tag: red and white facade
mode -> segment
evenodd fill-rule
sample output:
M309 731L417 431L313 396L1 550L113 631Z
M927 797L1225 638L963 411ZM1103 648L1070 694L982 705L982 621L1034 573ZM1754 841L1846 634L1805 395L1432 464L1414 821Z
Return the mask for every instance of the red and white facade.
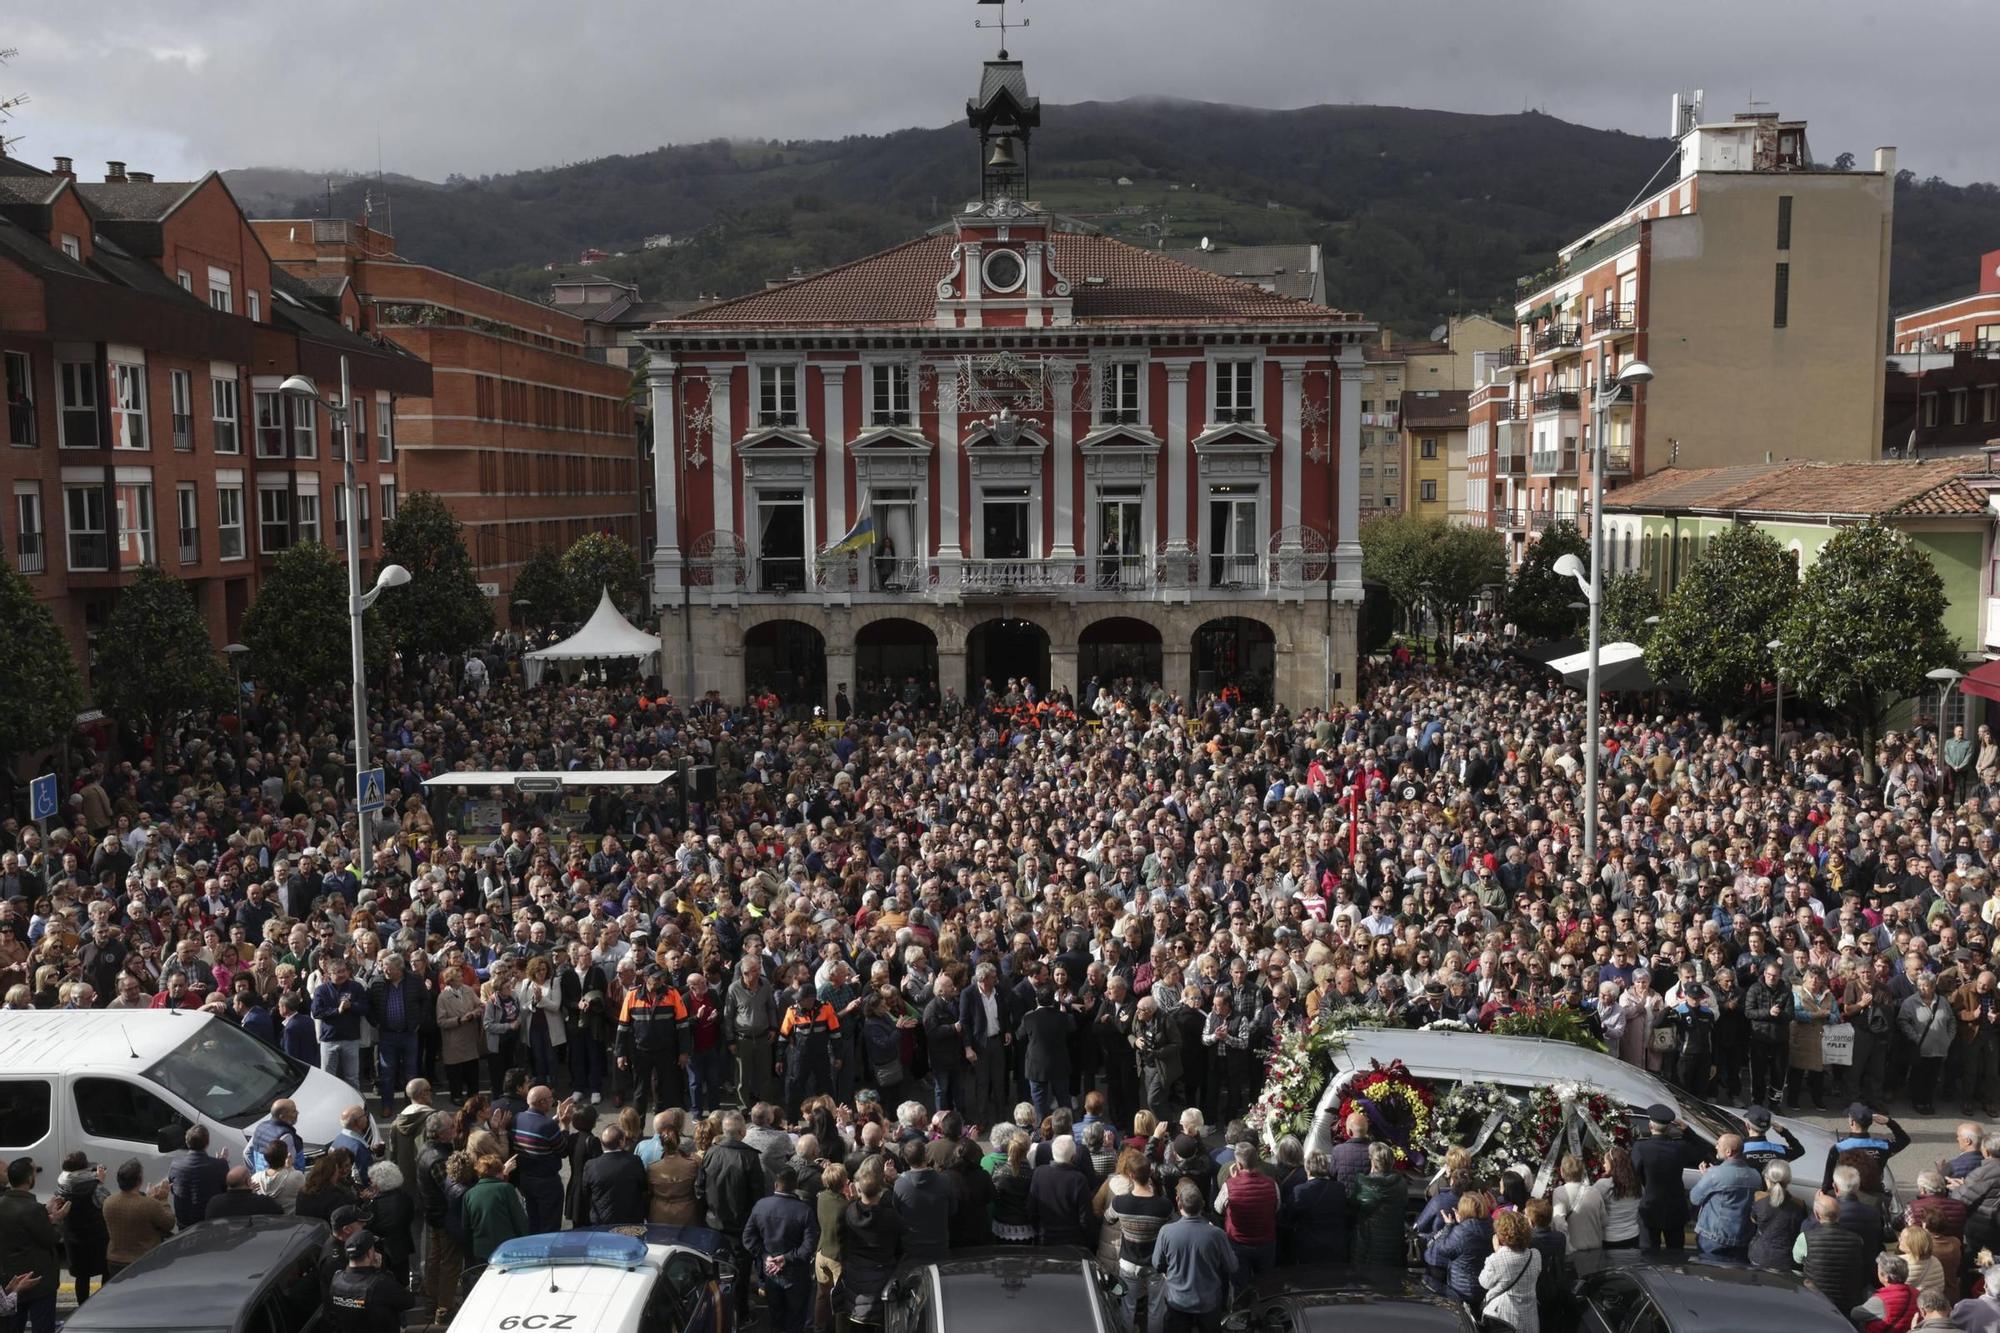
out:
M962 693L1015 676L1075 691L1113 675L1146 675L1183 694L1229 682L1300 707L1353 688L1360 579L1356 470L1362 349L1373 328L1360 318L1211 274L1071 225L1006 192L1026 176L1010 169L1035 121L1017 61L989 63L973 124L1007 141L988 166L984 194L934 233L844 266L660 323L646 333L655 445L655 603L662 609L668 686L740 692L764 683L807 703L885 672ZM842 553L843 536L870 520L876 541Z

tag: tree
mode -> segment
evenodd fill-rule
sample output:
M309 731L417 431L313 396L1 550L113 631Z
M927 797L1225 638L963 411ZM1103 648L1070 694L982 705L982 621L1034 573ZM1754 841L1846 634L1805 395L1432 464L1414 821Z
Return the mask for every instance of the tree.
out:
M1442 622L1452 623L1485 587L1505 581L1505 549L1497 532L1448 523L1444 520L1396 514L1373 518L1361 528L1364 577L1383 586L1413 629L1428 609Z
M1611 576L1605 584L1601 627L1606 642L1624 641L1645 644L1655 628L1645 623L1647 619L1661 614L1661 603L1653 581L1641 573L1630 572Z
M1849 172L1855 170L1856 156L1852 151L1839 153L1833 162L1832 169L1839 172Z
M1927 556L1902 533L1873 521L1838 530L1807 573L1779 627L1777 665L1790 689L1841 713L1860 731L1862 760L1872 781L1876 730L1889 707L1928 688L1927 671L1959 662L1962 650L1942 623L1948 604L1942 579Z
M1428 597L1434 610L1454 627L1463 613L1486 588L1506 582L1506 562L1504 542L1497 530L1441 522L1441 529L1432 544L1427 565Z
M568 587L572 619L586 619L596 607L602 589L609 589L613 603L629 618L642 614L647 588L645 574L636 551L621 539L607 532L590 532L577 539L562 557L563 578Z
M514 602L523 603L520 618L530 626L543 627L571 618L570 594L563 568L561 555L552 549L545 548L534 551L516 574L512 595Z
M49 608L35 597L30 583L10 567L0 553L0 642L6 643L6 652L0 655L0 762L42 750L65 738L81 710L84 694L80 673L69 647Z
M429 652L460 653L486 638L492 631L492 605L479 588L459 523L435 493L418 490L402 500L395 517L383 529L383 561L403 565L412 575L411 582L381 602L385 629L394 645L404 653Z
M1363 555L1363 578L1380 584L1393 601L1404 624L1413 627L1420 612L1424 594L1425 551L1432 537L1427 530L1428 521L1400 513L1378 515L1360 526L1359 538Z
M351 680L349 591L344 559L321 543L298 544L279 554L262 580L257 597L244 617L242 639L251 652L248 668L261 685L296 701L316 692L341 688ZM379 666L388 660L389 644L377 608L365 613L364 632L368 666ZM407 589L392 589L384 597L394 598Z
M1734 524L1712 539L1668 598L1659 627L1647 645L1646 663L1656 678L1679 677L1703 706L1724 714L1741 711L1751 690L1769 677L1770 651L1767 646L1799 587L1791 556L1761 528Z
M223 706L229 698L230 676L211 640L209 628L186 584L153 565L141 566L131 584L123 589L100 638L108 647L97 668L96 693L99 702L122 721L154 736L180 719L202 709Z
M1529 640L1553 639L1574 635L1584 623L1585 614L1569 605L1582 600L1582 592L1573 578L1555 572L1553 566L1562 554L1574 554L1588 566L1589 557L1588 540L1572 521L1564 520L1552 524L1529 546L1508 587L1504 605L1505 618L1515 624L1521 636Z

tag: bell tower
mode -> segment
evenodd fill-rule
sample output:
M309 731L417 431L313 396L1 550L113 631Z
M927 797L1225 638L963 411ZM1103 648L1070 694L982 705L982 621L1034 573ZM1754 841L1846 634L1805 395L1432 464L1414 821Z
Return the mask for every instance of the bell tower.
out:
M981 169L981 200L989 204L1001 199L1026 200L1029 188L1030 137L1040 123L1039 98L1029 95L1022 62L1009 58L1003 48L999 58L985 62L978 94L967 102L968 124L978 132Z

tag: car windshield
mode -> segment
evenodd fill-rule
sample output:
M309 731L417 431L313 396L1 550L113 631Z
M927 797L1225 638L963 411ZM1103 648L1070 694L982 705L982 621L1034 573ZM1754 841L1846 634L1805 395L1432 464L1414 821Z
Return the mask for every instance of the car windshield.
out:
M1685 1092L1678 1092L1677 1097L1684 1121L1700 1130L1712 1141L1727 1133L1742 1134L1744 1127L1741 1118L1733 1116L1708 1102Z
M266 1112L273 1101L291 1095L304 1080L298 1066L286 1056L226 1021L216 1019L202 1026L145 1072L146 1076L195 1107L205 1117L238 1127L247 1126Z

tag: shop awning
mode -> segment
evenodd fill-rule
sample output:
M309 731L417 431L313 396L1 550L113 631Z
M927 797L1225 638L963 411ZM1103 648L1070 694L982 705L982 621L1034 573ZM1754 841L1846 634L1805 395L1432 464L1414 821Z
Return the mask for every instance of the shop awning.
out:
M1987 662L1963 677L1959 682L1959 688L1963 693L1991 700L2000 700L2000 660Z

